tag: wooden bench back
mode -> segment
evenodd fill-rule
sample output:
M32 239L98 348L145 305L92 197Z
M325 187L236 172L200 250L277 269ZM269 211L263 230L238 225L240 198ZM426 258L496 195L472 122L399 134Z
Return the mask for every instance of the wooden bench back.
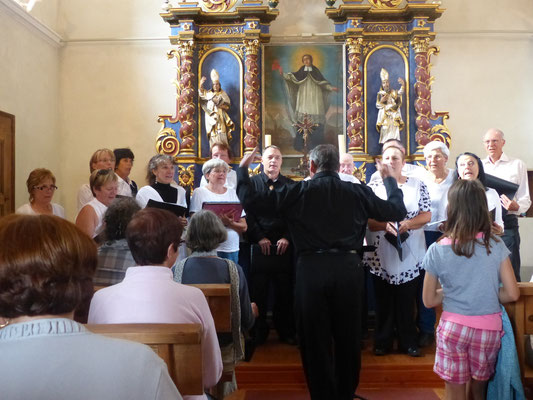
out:
M201 341L202 328L200 324L89 324L85 327L92 332L106 336L138 342L150 346L167 364L169 372L181 395L202 395L204 391L202 379L202 364Z
M215 323L216 333L226 333L231 332L231 284L191 284L190 286L198 287L204 294L206 298Z
M525 347L527 336L533 334L533 283L527 282L518 283L520 291L520 297L516 302L506 304L505 307L513 327L516 345L520 366L523 383L533 383L533 369L525 363L526 356Z

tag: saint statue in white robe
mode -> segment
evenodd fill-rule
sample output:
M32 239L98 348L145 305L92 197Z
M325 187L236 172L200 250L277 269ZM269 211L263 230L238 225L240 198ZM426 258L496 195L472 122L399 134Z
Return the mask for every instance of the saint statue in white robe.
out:
M199 90L199 97L201 102L201 106L205 114L204 120L207 137L211 148L215 143L224 143L228 145L232 138L231 132L235 129L234 123L229 116L227 112L231 105L231 101L228 95L221 87L219 80L219 74L214 68L211 72L212 88L210 91L202 88L206 80L205 76L201 78Z
M391 90L389 82L389 73L382 67L380 75L382 83L380 90L378 91L376 105L378 109L378 114L376 126L377 131L380 133L379 143L382 144L388 140L393 139L400 141L400 131L403 129L404 125L401 114L401 110L402 98L404 91L405 82L402 78L398 78L398 83L400 83L400 90Z

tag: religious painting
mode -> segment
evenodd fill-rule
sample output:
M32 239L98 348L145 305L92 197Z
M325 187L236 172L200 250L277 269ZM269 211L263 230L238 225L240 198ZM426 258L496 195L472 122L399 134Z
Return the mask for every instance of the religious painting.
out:
M328 143L337 145L339 135L344 133L343 74L343 45L318 45L302 44L300 45L265 46L263 69L264 106L263 133L271 136L272 144L279 146L284 156L300 155L304 149L304 137L297 127L306 118L311 124L312 128L307 137L307 149L309 150L319 144Z
M242 64L238 55L231 49L223 47L215 47L204 54L199 63L198 83L199 141L200 157L210 158L210 146L216 142L223 142L229 145L234 156L238 157L242 155L242 111L241 101L242 97Z
M408 65L406 57L400 50L393 46L381 45L370 52L365 61L364 77L365 93L365 116L367 153L373 155L381 154L382 143L390 139L400 140L409 149L409 125L410 121L409 110L409 86Z

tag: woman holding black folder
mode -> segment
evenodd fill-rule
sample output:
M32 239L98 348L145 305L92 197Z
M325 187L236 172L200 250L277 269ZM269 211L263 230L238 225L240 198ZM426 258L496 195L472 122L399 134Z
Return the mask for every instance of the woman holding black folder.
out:
M376 306L376 324L374 350L375 355L384 355L392 351L395 328L399 341L399 349L413 357L421 356L417 341L417 332L414 316L416 294L424 255L426 251L423 227L431 218L429 193L425 184L416 178L403 176L401 172L405 163L404 154L399 147L389 146L382 154L383 163L389 165L394 177L403 193L404 204L408 212L406 218L399 223L389 222L380 222L370 219L368 223L369 233L367 237L368 244L375 246L376 250L370 253L365 253L364 262L370 266L375 290ZM376 195L384 200L388 197L382 179L377 179L369 184Z
M501 235L504 230L504 225L502 215L502 207L499 194L495 189L489 188L487 187L485 174L483 164L478 156L470 152L466 152L459 155L456 159L456 179L474 180L476 179L480 181L485 188L489 212L491 214L492 222L492 230L494 234Z
M238 263L239 245L239 234L247 231L247 224L237 195L235 189L225 188L226 179L229 168L228 164L224 161L220 159L212 159L203 164L202 171L204 176L208 182L207 187L200 187L194 190L191 200L190 209L191 216L195 212L200 211L203 207L205 203L217 203L224 204L228 207L235 206L233 211L224 211L218 213L216 209L212 209L218 216L227 230L228 239L222 243L217 249L217 255L222 258L226 258ZM240 210L239 215L235 215L236 210Z

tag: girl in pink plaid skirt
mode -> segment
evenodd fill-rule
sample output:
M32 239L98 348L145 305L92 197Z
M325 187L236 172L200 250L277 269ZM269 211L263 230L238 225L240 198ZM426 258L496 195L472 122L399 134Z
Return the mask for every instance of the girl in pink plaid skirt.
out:
M491 232L492 224L488 210L485 189L478 180L457 180L451 187L448 193L447 219L443 236L427 250L423 265L426 270L423 292L423 301L427 308L434 307L442 303L443 311L436 333L436 352L434 370L446 383L446 399L468 399L468 390L472 399L485 399L487 382L493 373L500 345L502 330L500 303L516 301L520 294L505 244Z

